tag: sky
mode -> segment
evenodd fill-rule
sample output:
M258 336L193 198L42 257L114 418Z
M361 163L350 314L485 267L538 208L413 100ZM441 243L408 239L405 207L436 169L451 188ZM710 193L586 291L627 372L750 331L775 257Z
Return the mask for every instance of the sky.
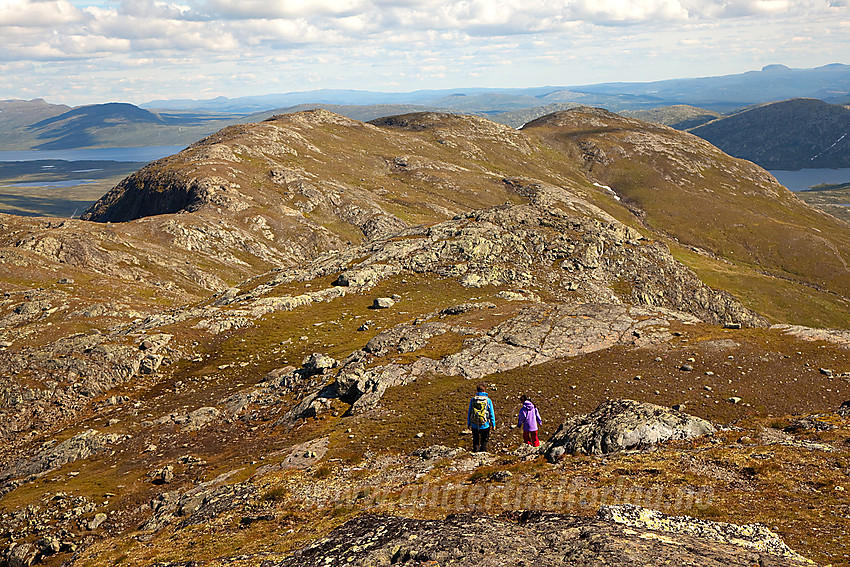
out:
M439 88L569 86L618 81L644 81L741 73L775 63L805 69L832 63L850 63L850 0L195 0L0 0L0 99L44 99L49 102L76 105L115 101L139 104L155 99L233 97L331 88L397 92Z

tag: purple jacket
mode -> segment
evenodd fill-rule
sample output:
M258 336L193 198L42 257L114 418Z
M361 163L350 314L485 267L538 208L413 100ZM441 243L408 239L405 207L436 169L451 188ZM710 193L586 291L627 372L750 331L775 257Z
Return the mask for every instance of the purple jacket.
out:
M530 400L526 400L519 412L518 421L518 427L522 427L523 431L537 431L540 423L542 425L542 420L537 409Z

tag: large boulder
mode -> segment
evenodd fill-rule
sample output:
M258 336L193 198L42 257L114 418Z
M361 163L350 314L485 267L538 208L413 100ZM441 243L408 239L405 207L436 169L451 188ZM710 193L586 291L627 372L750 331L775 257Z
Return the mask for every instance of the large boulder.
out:
M572 418L563 423L543 449L548 460L557 461L565 454L606 454L624 450L645 448L663 441L688 439L716 432L715 428L707 421L670 408L624 399L605 401L589 414Z

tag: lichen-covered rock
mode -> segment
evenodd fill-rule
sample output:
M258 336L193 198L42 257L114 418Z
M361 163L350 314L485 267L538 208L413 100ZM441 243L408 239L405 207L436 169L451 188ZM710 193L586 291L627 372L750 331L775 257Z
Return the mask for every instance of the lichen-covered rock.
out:
M605 454L623 450L640 449L668 440L683 440L714 433L715 429L709 422L673 409L626 399L604 401L592 413L572 418L563 423L544 447L544 452L550 461L557 461L565 454Z
M771 567L813 565L789 549L774 535L761 528L741 527L725 524L715 528L711 522L693 520L696 529L671 529L687 524L687 517L664 523L661 515L650 525L620 523L608 514L601 514L595 518L536 512L524 512L514 521L505 516L498 517L464 514L451 515L443 520L423 520L390 516L363 515L347 522L329 534L278 563L274 567L318 567L328 565L462 565L468 567L501 567L507 565L569 565L575 567L596 567L602 565L687 565L693 567Z
M785 544L779 536L761 524L751 524L741 525L703 520L685 516L669 516L657 511L634 505L618 505L616 506L602 506L597 514L598 518L629 526L635 528L642 528L678 534L689 534L704 539L733 544L804 563L811 563L808 559L795 552Z

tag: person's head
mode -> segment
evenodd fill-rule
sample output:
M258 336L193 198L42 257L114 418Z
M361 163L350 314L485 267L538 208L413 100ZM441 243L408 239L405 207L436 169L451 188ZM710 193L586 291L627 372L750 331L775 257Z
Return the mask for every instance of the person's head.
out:
M481 393L486 392L486 388L484 384L483 383L479 383L476 388L476 392L479 393Z
M524 394L520 396L520 401L523 402L527 401L530 399L525 395Z

